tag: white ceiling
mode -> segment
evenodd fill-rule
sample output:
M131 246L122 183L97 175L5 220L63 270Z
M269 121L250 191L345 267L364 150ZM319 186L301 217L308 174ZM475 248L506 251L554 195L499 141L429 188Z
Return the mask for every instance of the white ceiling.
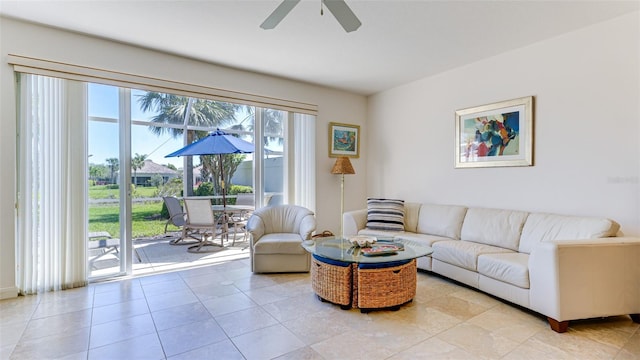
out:
M638 10L640 6L638 1L406 1L347 0L348 5L364 24L356 32L346 33L327 9L320 15L320 0L302 0L274 30L263 30L258 26L279 4L280 0L249 1L245 0L130 0L18 1L0 0L0 14L167 52L218 64L342 89L368 95L556 36L595 23Z

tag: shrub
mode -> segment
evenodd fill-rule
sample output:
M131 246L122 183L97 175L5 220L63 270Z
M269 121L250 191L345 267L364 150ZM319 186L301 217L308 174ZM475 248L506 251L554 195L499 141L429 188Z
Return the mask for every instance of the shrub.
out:
M169 219L169 212L164 201L162 201L162 207L160 213L160 214L163 219Z
M253 193L253 189L251 186L239 185L231 185L229 189L228 190L228 194L233 195L240 193Z
M157 191L155 196L159 197L170 196L181 196L183 191L183 183L181 178L173 178L162 185L158 187Z
M194 195L197 196L210 196L215 195L215 191L214 186L211 182L204 182L199 185L197 189L194 190Z
M158 187L162 186L164 180L162 176L158 174L153 174L155 175L152 175L149 181L149 183L151 186Z
M155 194L156 197L175 196L177 197L182 196L183 190L183 183L182 178L173 178L168 181L164 184L159 186ZM162 218L169 219L169 212L163 200L160 213Z

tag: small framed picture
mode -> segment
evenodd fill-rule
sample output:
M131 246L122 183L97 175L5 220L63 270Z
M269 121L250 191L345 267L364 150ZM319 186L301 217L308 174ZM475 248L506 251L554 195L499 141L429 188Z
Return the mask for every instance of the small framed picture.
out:
M526 166L533 166L533 96L530 96L456 111L455 136L455 168Z
M359 156L360 134L359 136L360 127L357 125L344 124L331 122L329 125L329 157L342 157L342 156L358 158Z

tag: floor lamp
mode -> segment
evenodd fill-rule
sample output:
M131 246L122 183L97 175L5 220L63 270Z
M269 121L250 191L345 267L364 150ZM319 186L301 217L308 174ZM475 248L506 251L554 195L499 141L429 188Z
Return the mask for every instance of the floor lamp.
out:
M343 237L343 224L344 202L344 174L355 174L355 171L348 157L338 157L331 171L332 174L341 174L341 201L340 224L340 237Z

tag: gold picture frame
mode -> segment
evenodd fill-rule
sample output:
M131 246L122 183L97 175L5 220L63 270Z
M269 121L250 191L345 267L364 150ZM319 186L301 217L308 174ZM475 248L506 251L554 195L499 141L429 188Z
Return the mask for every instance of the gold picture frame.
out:
M456 111L455 136L455 168L503 167L518 166L533 166L533 112L534 96L524 97Z
M359 157L360 137L360 126L348 124L331 122L329 125L329 157L341 157L343 156L357 158Z

